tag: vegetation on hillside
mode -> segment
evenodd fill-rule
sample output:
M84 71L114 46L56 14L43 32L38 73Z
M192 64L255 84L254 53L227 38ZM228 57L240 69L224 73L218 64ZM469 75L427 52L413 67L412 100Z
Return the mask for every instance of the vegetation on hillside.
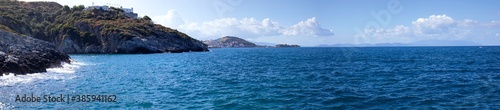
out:
M101 9L85 10L85 6L81 5L72 7L64 6L54 2L27 2L11 0L0 0L0 30L21 34L29 36L58 44L64 42L65 39L70 38L78 45L82 47L94 45L95 46L99 46L106 45L107 41L102 39L112 39L109 37L119 37L120 40L129 40L134 37L163 36L167 35L176 36L175 39L185 39L194 40L194 39L183 33L176 30L153 23L149 17L139 18L131 18L126 16L124 11L120 9L111 7L108 12Z

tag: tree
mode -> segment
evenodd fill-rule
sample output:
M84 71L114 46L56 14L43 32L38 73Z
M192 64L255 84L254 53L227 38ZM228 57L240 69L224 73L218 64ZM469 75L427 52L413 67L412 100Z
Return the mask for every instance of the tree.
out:
M74 7L70 10L74 11L72 12L77 11L81 11L86 8L85 7L84 5L80 5L78 6L72 6Z
M151 21L151 18L148 16L146 14L143 18L143 20Z
M62 11L69 12L70 10L70 9L68 5L64 5L62 9L64 10Z
M110 7L110 11L111 10L116 13L124 13L124 10L118 8L112 7Z

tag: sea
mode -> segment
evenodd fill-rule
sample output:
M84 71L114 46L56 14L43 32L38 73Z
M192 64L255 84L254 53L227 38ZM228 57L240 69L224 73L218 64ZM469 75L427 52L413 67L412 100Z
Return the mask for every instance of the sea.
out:
M207 52L168 53L154 54L76 54L70 55L74 62L70 64L64 64L62 68L50 68L48 72L25 75L8 75L0 76L0 109L237 109L349 109L500 109L500 47L490 46L470 46L468 47L324 47L280 48L229 48L211 49Z

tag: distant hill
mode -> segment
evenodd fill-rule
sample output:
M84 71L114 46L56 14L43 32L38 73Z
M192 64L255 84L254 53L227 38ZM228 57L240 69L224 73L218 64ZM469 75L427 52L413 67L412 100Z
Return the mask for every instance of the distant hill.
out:
M411 43L408 45L419 46L476 46L480 45L480 44L473 42L469 41L457 40L421 40L423 41L419 41Z
M278 44L274 47L280 48L285 47L301 47L299 45L289 44Z
M274 43L262 42L261 42L252 42L259 46L274 46L278 44Z
M367 44L337 44L329 45L323 44L315 46L317 47L383 47L402 46L475 46L482 45L474 42L458 40L421 40L423 41L419 41L408 43L385 43Z
M209 46L209 48L246 48L250 47L265 48L270 48L277 47L275 48L290 47L300 47L299 45L287 44L278 44L268 43L258 42L260 45L250 42L238 37L232 36L226 36L224 37L213 40L206 40L202 42Z
M226 36L221 38L213 40L209 40L203 41L204 43L208 45L209 48L226 48L243 47L257 47L257 45L251 42L245 40L241 38L232 36Z

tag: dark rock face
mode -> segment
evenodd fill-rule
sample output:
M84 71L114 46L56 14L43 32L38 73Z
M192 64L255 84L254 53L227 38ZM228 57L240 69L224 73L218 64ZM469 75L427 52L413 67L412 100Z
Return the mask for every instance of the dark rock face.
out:
M196 52L209 51L206 45L199 41L195 39L189 38L183 38L176 35L171 35L167 34L152 36L143 36L139 35L135 36L130 39L120 39L118 34L112 34L106 36L107 38L98 39L101 43L97 45L81 45L74 39L68 38L64 38L61 42L56 41L55 44L58 45L56 48L66 53L73 54L89 54L87 53L101 54L105 53L107 54L111 53L112 54L116 53L119 54L136 54L159 53L169 52L173 53L184 52L189 52L191 51Z
M184 39L168 40L164 39L170 37L168 36L150 36L148 37L141 38L137 37L133 37L131 40L125 41L119 41L118 45L116 47L118 51L115 53L158 53L169 52L176 53L180 52L199 51L208 51L207 47L203 43L193 39Z
M154 24L142 24L133 27L141 27L141 30L127 29L123 29L122 32L116 32L107 30L101 25L91 25L81 22L83 23L74 23L77 25L76 29L87 31L96 36L88 42L84 42L78 37L65 36L60 33L54 36L58 36L54 42L57 49L69 54L85 54L89 53L100 54L136 54L157 53L172 52L170 53L188 52L192 51L194 52L209 51L207 45L200 41L190 37L185 34L172 29ZM127 19L132 22L138 20L132 19ZM148 30L146 32L140 33L142 29L144 31Z
M6 73L23 74L41 72L46 72L46 68L56 67L60 67L62 62L70 63L70 57L67 55L57 50L53 44L40 40L25 36L22 36L7 32L3 31L0 31L0 75Z

